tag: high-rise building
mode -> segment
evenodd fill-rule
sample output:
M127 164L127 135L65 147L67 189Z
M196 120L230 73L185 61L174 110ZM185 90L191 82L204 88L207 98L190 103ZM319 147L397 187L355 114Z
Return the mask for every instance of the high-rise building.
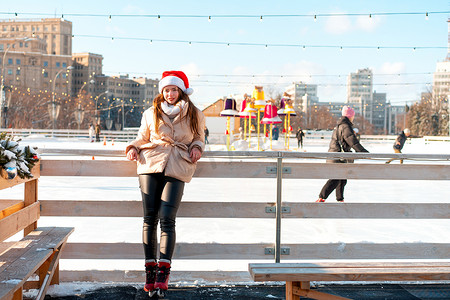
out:
M93 95L95 87L94 77L97 75L102 75L103 73L102 65L103 61L103 55L97 54L86 52L88 53L76 53L72 54L73 64L74 69L72 75L72 95L75 96L79 94L83 91L87 92L89 94Z
M365 69L359 69L356 73L352 73L348 76L347 85L347 99L346 103L352 105L355 110L356 114L362 115L368 122L372 123L373 117L373 75L372 70L367 68Z
M70 74L66 72L72 64L72 59L71 55L72 47L72 23L56 18L54 19L46 19L26 20L18 19L0 20L0 54L2 58L0 71L3 79L3 83L5 87L26 89L31 92L45 91L54 92L57 97L70 94L71 86Z
M45 50L47 54L58 55L72 55L72 22L58 18L48 18L46 19L16 19L0 20L0 31L1 38L37 38L45 41L47 46Z
M127 75L113 76L97 75L93 77L95 87L93 93L93 97L99 97L97 105L101 120L105 120L105 128L119 130L126 127L139 127L141 119L142 113L145 109L152 105L152 101L155 96L159 94L158 87L158 80L145 78L131 78Z
M295 110L301 112L307 113L308 107L318 102L320 100L317 96L317 84L309 84L299 81L301 82L294 82L286 88L286 93L290 94L293 100L293 105Z
M450 92L450 18L448 21L448 52L445 60L437 63L436 70L433 75L433 80L432 99L432 103L434 107L438 106L446 102L448 107L449 98Z

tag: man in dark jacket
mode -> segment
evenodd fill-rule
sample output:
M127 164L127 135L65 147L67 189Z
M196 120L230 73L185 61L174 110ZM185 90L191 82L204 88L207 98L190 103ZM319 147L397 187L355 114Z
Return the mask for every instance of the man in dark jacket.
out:
M355 135L352 122L354 118L355 112L351 107L344 106L342 110L342 116L333 132L328 152L351 152L352 147L357 152L368 152L359 142ZM324 202L333 191L336 190L336 199L339 203L344 201L344 188L347 182L347 179L329 179L323 187L319 195L319 199L315 202ZM339 163L354 162L340 159L326 161L328 162Z
M405 128L397 137L394 143L393 148L395 153L402 153L401 151L407 139L410 135L410 130L407 128ZM386 162L388 164L394 160L395 159L392 159ZM401 165L403 162L403 161L401 158L400 161Z

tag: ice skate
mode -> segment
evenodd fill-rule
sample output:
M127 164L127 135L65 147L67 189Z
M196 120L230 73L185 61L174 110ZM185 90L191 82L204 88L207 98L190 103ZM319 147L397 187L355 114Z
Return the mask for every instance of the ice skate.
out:
M154 285L155 285L157 267L157 263L155 262L147 262L145 265L146 280L144 288L144 291L148 292L150 297L152 297L156 293Z
M171 263L159 261L158 267L156 275L156 281L154 285L155 290L157 295L161 298L165 297L166 293L168 289L168 284L171 265L169 264Z
M314 202L319 203L325 202L325 199L321 198L320 198Z

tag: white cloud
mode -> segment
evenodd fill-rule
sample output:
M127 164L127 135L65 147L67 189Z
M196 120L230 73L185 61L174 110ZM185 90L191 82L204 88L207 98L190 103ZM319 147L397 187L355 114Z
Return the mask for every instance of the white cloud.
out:
M373 17L365 16L358 16L356 20L357 26L358 28L363 30L366 31L373 31L381 24L382 18L381 16L371 16Z
M382 74L396 74L404 72L406 68L406 66L404 62L386 62L381 65L379 73Z
M347 16L337 16L335 17L327 17L326 21L325 26L326 31L332 34L342 34L346 33L352 29L351 19Z

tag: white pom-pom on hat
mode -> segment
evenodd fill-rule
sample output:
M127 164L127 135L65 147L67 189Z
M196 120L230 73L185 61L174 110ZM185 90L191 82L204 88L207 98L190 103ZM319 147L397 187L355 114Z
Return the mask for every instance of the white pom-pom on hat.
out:
M167 71L163 72L162 77L159 83L159 91L161 94L165 86L174 85L178 87L185 93L188 95L192 95L194 91L193 89L189 87L189 82L187 77L184 72L180 71Z

